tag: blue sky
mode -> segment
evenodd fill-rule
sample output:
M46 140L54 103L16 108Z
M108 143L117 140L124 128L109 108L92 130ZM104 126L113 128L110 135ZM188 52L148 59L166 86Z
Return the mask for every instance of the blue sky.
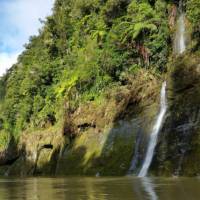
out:
M46 16L51 14L51 10L53 6L54 0L0 0L0 76L5 73L6 69L10 68L17 60L18 55L23 51L23 45L28 42L29 36L38 34L38 30L41 26L40 21L39 23L39 18L44 19Z

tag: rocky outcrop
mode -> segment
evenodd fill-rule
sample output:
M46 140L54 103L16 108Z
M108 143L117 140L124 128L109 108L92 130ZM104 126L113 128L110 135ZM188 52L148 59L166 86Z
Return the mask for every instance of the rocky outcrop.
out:
M146 150L150 132L159 108L159 94L161 82L152 75L143 70L133 77L129 78L126 85L114 89L107 92L100 104L93 101L80 105L77 110L67 115L63 128L57 125L51 128L38 131L24 133L21 137L18 145L14 149L6 150L7 154L2 154L0 173L8 175L21 175L25 176L30 175L124 175L128 173L137 173L141 166ZM200 174L200 92L199 88L200 84L200 58L196 55L182 55L172 63L169 71L167 80L168 108L164 125L159 135L159 139L158 143L150 170L151 174L165 176L177 175L184 176L195 176Z
M12 162L1 162L0 173L8 175L117 175L124 175L128 173L137 173L141 166L146 150L150 132L159 108L159 94L161 82L152 75L143 71L128 80L126 85L114 89L107 92L100 104L93 101L80 105L76 111L67 116L63 128L54 127L38 131L24 133L15 149L10 150L10 153L2 157L1 161L6 161L10 160ZM169 176L173 175L186 176L195 176L200 174L200 92L199 88L200 84L200 60L198 56L194 55L182 55L172 63L169 71L167 80L168 108L164 125L159 135L159 139L158 143L150 170L151 174L162 176Z
M152 173L158 175L171 175L194 176L199 175L200 171L200 88L200 60L198 56L192 55L186 55L178 58L175 63L172 63L172 68L169 74L168 85L168 100L169 104L167 117L163 128L161 132L160 137L159 143L156 150L155 155L151 169Z
M94 102L93 102L80 106L78 110L72 115L74 130L78 136L63 152L58 162L56 174L61 175L65 174L68 175L80 175L84 174L91 175L124 175L128 172L135 150L135 144L139 135L143 135L141 145L143 145L146 141L146 135L157 113L160 85L159 81L155 79L155 77L143 71L130 80L128 85L120 87L113 91L108 92L105 99L100 105ZM142 155L145 144L140 150L139 154Z
M20 140L20 141L17 148L18 148L18 152L20 152L17 160L4 168L4 174L13 176L16 175L26 176L33 175L44 175L55 174L55 172L60 151L63 146L69 142L63 137L61 133L56 131L52 128L51 129L43 131L38 131L30 133L24 133Z
M4 173L8 175L50 175L54 174L59 175L81 175L85 174L90 175L125 175L128 171L132 160L135 154L137 154L138 160L142 160L145 150L148 133L157 113L158 109L160 82L157 78L144 70L134 75L126 80L127 84L123 86L119 86L107 92L100 105L98 102L90 102L80 105L77 110L69 115L67 114L64 126L64 133L62 128L53 127L47 130L28 132L23 134L18 145L19 157L15 162L5 168ZM133 171L136 172L140 162L136 162ZM140 137L140 142L139 147L136 143Z

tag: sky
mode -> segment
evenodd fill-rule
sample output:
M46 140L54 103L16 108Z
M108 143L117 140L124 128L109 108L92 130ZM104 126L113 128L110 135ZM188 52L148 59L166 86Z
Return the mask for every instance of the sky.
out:
M43 25L39 21L39 19L45 19L45 17L51 14L51 10L53 6L54 0L0 0L0 77L6 72L6 69L10 68L17 60L18 55L22 52L24 48L23 45L28 42L30 35L38 35L38 29Z

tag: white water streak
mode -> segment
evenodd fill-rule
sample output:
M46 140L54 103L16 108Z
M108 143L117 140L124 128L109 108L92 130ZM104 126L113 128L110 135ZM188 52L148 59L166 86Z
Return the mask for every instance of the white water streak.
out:
M186 50L185 37L185 24L184 20L185 18L184 14L181 14L178 20L177 25L177 30L178 28L176 35L177 33L176 38L176 52L177 54L181 54Z
M138 175L140 177L145 177L147 174L149 168L152 161L153 156L155 148L157 143L158 135L163 123L164 118L167 108L166 91L166 82L164 82L162 86L161 92L160 107L160 111L157 118L151 134L150 136L150 140L149 142L147 151L143 165Z
M140 180L142 181L142 186L143 186L145 191L148 195L150 199L151 200L158 200L158 197L155 191L155 187L153 183L153 180L148 177L144 177Z

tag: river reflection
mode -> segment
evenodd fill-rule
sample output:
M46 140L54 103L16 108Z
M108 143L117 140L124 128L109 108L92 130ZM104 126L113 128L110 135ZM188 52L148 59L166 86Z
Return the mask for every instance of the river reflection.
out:
M13 199L28 200L200 200L200 180L197 178L170 178L166 179L160 178L136 178L132 177L116 178L98 178L69 177L65 178L18 178L0 179L0 200L9 200Z
M148 197L149 195L149 199L152 200L158 200L158 197L155 190L155 186L153 182L153 179L152 179L148 177L142 177L144 178L140 178L140 179L142 183L142 187L143 185L144 190L147 194Z

